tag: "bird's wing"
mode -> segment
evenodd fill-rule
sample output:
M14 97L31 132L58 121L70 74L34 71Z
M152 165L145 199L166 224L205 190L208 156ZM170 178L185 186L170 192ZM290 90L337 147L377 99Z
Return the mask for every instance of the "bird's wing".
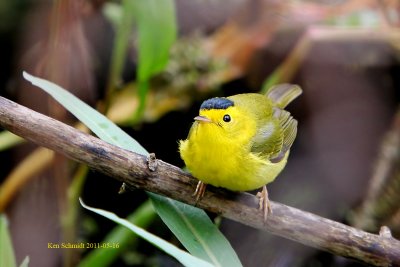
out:
M274 112L273 116L278 119L281 128L281 132L283 135L282 146L280 151L274 155L271 156L270 161L274 163L281 161L284 157L286 153L291 147L292 146L297 134L297 120L294 119L289 112L278 108L274 108Z
M276 120L270 120L264 123L261 126L252 141L253 141L251 149L252 152L258 153L269 158L271 162L276 163L282 160L289 149L292 145L295 139L297 132L297 121L292 117L288 111L283 110L279 108L274 107L273 112L273 116Z
M268 158L279 153L282 147L282 141L280 128L278 124L273 120L269 120L269 121L261 124L252 140L251 152L258 153Z

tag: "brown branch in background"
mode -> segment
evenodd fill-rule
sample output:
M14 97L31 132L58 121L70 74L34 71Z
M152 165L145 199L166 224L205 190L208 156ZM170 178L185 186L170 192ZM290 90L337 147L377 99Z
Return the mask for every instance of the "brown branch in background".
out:
M372 41L385 41L397 48L400 41L400 33L396 30L392 29L379 31L368 29L359 29L361 28L352 29L324 26L309 26L303 35L297 42L293 49L289 52L284 61L276 68L266 84L262 87L264 88L263 93L273 85L281 83L287 83L291 81L298 71L303 61L308 55L310 53L310 49L318 43L327 42L346 42L346 43L363 40L371 42Z
M172 198L191 205L196 204L192 194L197 181L179 168L159 160L151 160L152 166L151 170L145 157L112 145L55 120L24 107L0 96L0 125L6 129L39 145L47 147L72 159L86 164L96 170L125 183L129 187L142 189ZM202 200L197 203L199 207L252 227L268 231L274 234L338 255L355 259L378 266L400 266L400 241L391 237L390 232L385 228L381 235L372 234L275 202L270 203L274 211L265 224L261 213L258 209L258 199L253 195L246 193L234 193L226 190L210 187Z
M379 156L376 164L367 195L359 211L352 218L353 223L356 227L376 231L380 225L386 225L400 233L400 145L400 106L395 115L391 128L384 137Z
M13 198L17 193L17 191L27 183L31 178L45 170L50 164L54 158L54 152L45 148L38 148L33 152L26 157L8 176L1 185L0 190L0 213L4 211ZM40 157L40 161L36 160Z

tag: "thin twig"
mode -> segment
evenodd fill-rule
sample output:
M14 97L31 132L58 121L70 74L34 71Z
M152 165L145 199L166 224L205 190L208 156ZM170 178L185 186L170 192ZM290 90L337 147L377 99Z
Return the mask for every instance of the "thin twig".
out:
M109 144L99 139L79 131L60 122L26 108L4 98L0 97L0 125L10 131L41 146L47 147L72 159L86 164L96 170L127 184L128 187L139 188L172 198L192 205L196 204L192 194L197 180L179 168L157 159L154 170L149 169L146 157ZM378 235L372 234L275 202L271 203L273 211L265 224L262 215L258 208L258 199L253 195L246 193L234 193L226 190L209 187L202 200L197 203L199 207L252 227L268 231L274 234L323 250L342 256L357 259L364 262L378 266L400 266L400 242L389 235Z

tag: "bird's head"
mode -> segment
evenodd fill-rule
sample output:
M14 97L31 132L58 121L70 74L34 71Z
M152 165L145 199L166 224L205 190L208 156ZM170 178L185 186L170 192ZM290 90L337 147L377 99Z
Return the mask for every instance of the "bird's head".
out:
M212 98L203 102L200 108L199 116L194 118L200 128L207 129L208 132L216 137L219 136L227 137L233 139L242 138L245 131L247 131L252 123L250 119L244 111L238 108L232 100L225 98Z

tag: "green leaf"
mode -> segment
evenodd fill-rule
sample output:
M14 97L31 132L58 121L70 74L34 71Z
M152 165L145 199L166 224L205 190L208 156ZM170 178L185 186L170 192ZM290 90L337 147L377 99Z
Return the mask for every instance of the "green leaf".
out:
M114 42L114 46L112 52L111 66L107 88L107 93L109 98L112 91L121 78L121 75L126 58L127 51L129 44L129 39L132 33L134 18L134 9L135 7L132 0L124 0L122 3L121 15L116 14L111 20L117 27L116 32L116 36ZM107 9L109 13L109 8ZM114 12L116 9L114 7Z
M142 116L145 106L146 98L149 87L149 78L163 70L167 63L169 58L169 51L177 36L177 30L174 0L152 0L140 1L124 0L122 3L122 13L117 24L117 28L113 51L111 69L107 91L108 96L120 79L126 55L133 26L133 22L136 22L138 36L137 37L137 47L138 59L137 78L139 98L140 102L134 120L138 119ZM115 21L119 16L112 16L112 20ZM114 7L111 11L115 14L116 8Z
M162 197L153 193L149 193L152 197L151 199L158 213L164 222L170 229L178 239L185 247L189 251L195 256L204 259L212 263L216 266L228 266L232 267L237 266L242 266L240 261L236 254L233 250L229 243L216 226L212 222L203 210L171 199Z
M11 240L8 226L8 222L5 215L4 214L0 214L0 266L16 267L16 262L13 247Z
M91 211L107 218L117 223L126 227L149 242L158 247L173 257L186 266L201 267L201 266L208 267L214 266L205 261L195 257L184 251L176 247L162 239L148 232L141 228L134 225L128 221L117 216L113 213L103 210L87 206L80 200L82 206L87 209Z
M90 266L103 267L109 266L127 247L132 245L136 240L136 236L134 235L125 227L118 225L111 231L110 231L102 242L103 243L118 243L120 249L106 250L99 248L91 250L85 258L84 257L77 267L92 267ZM145 228L151 223L156 215L150 201L146 201L140 206L131 214L125 219L130 223L140 227Z
M3 151L12 147L19 144L23 143L25 140L22 138L8 131L2 131L0 134L0 151Z
M102 114L98 112L84 102L79 99L69 92L57 85L44 79L35 77L23 71L24 78L33 84L39 87L50 95L81 121L101 139L109 143L135 152L144 155L148 155L148 153L137 141L132 138L120 128L110 121Z
M159 72L164 68L168 61L169 55L169 50L176 38L177 29L176 28L176 21L174 1L172 0L148 0L146 1L130 1L134 7L134 9L138 31L138 71L137 76L139 81L146 81L153 75Z
M185 237L178 237L184 246L194 255L203 255L205 260L209 260L213 262L214 258L218 259L222 261L226 259L237 259L237 256L229 243L209 219L207 215L202 211L194 207L187 205L182 206L180 202L162 197L158 197L154 201L156 211L171 230L176 234L180 231L184 233ZM65 107L102 139L109 139L109 142L120 146L131 151L146 155L149 153L132 138L124 132L117 126L100 113L57 85L45 80L30 75L24 72L24 77L29 81L43 89L55 98L59 103ZM214 229L213 238L206 232L202 231L205 230ZM225 264L221 263L220 266L241 266L240 262L236 265ZM171 216L168 214L176 214L178 208L182 216ZM223 255L228 255L223 259L220 255L220 250L224 251ZM150 198L153 200L155 194L149 194ZM164 202L160 210L159 202ZM215 234L216 230L220 234ZM198 226L202 223L202 227ZM200 231L195 229L203 229Z
M176 38L177 33L175 9L174 0L148 0L146 1L129 1L133 6L132 10L134 10L137 25L138 37L138 65L137 74L139 97L140 102L134 120L141 118L145 108L146 98L149 87L149 78L163 70L167 63L169 58L169 51Z
M26 256L22 262L19 266L20 267L28 267L29 266L29 262L30 260L29 256Z

